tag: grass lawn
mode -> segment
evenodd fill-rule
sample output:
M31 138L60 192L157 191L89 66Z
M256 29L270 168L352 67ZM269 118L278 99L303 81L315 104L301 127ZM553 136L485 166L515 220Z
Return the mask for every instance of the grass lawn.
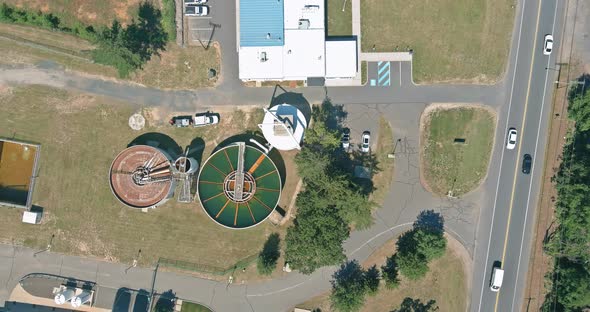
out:
M181 309L181 312L210 312L212 311L208 308L202 305L190 302L183 301Z
M453 196L459 196L477 188L486 175L494 138L496 122L495 114L481 107L469 106L443 106L439 105L428 108L423 114L421 122L421 164L423 181L432 192L439 195L447 195L451 190ZM463 144L453 142L457 138L462 138L467 141Z
M189 145L192 140L201 137L206 143L201 164L218 143L235 134L242 133L247 129L255 130L263 115L260 109L250 112L221 107L215 110L221 114L220 125L193 129L170 127L166 122L172 113L161 109L144 110L148 124L143 131L132 131L127 124L127 119L138 108L121 101L37 86L20 88L4 87L0 89L0 136L41 143L39 172L32 204L42 207L44 211L42 224L33 226L21 223L22 210L0 207L0 242L44 249L53 233L52 251L77 255L93 256L111 261L130 262L141 248L140 265L151 265L160 257L187 261L220 267L228 267L246 256L258 253L269 234L275 232L284 233L285 227L277 227L266 221L251 229L237 231L226 229L214 223L203 211L199 203L181 204L174 200L146 213L123 206L112 194L108 182L108 172L114 157L134 139L144 133L157 132L169 135L181 147ZM298 178L293 172L288 172L281 206L288 202ZM292 163L293 154L282 154L286 164Z
M466 278L463 268L464 263L455 251L448 248L446 254L441 258L433 261L429 266L430 270L425 277L417 281L411 281L401 277L400 286L393 290L386 289L383 284L375 297L367 296L361 312L390 311L399 308L404 298L420 299L424 303L432 299L436 301L439 311L452 312L465 311L467 288ZM387 257L391 256L395 251L395 245L396 239L392 239L378 249L363 263L363 267L367 268L374 264L379 267L385 263ZM323 312L333 311L330 307L329 293L326 293L297 306L301 308L314 309L318 308Z
M394 159L388 158L388 154L392 152L394 145L392 128L388 121L387 121L381 116L379 124L379 134L376 152L375 154L380 171L373 176L373 182L376 189L372 194L372 198L377 204L382 205L384 204L385 197L389 192L394 172Z
M93 63L89 51L95 48L90 42L67 34L30 27L0 23L0 64L34 64L50 60L69 70L77 71L114 78L118 78L116 68ZM217 79L208 80L208 70L213 67L220 75L220 58L217 46L206 50L201 47L194 47L180 48L174 43L169 43L160 56L154 55L150 61L141 69L132 74L129 80L153 87L167 89L190 89L213 86Z
M408 46L414 50L413 77L417 83L446 82L464 82L492 83L500 79L505 68L509 50L511 34L514 22L514 0L439 0L435 1L421 0L412 1L394 0L362 0L361 8L362 51L370 52L373 46L380 52L405 51Z
M367 70L367 66L368 66L366 61L362 61L361 64L361 84L364 85L367 83L368 76Z
M352 35L352 13L351 0L333 0L327 0L327 36L348 36ZM344 11L342 10L344 5ZM345 5L343 4L346 1Z
M137 8L143 0L102 0L96 1L74 0L53 0L39 1L17 0L4 0L5 3L19 7L40 10L44 12L51 12L57 15L66 22L72 22L79 20L87 24L100 25L104 25L111 24L114 19L117 19L123 23L127 23L136 15Z

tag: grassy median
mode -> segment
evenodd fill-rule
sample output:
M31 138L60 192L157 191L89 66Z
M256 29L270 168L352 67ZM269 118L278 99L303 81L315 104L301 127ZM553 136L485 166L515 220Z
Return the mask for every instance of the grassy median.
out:
M458 196L466 193L478 187L486 175L494 138L496 120L495 115L487 109L477 106L434 105L426 109L421 119L421 165L423 182L428 189L436 194Z
M371 52L374 46L377 52L405 51L409 47L414 50L413 77L417 83L448 82L466 81L480 83L493 83L500 78L504 70L509 50L511 34L514 22L514 0L439 0L435 1L419 0L412 1L396 0L362 0L361 8L362 51Z

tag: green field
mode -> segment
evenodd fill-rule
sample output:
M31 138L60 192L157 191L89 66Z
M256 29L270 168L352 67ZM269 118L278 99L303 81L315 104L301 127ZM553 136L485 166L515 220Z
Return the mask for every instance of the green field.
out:
M184 302L182 303L181 312L211 312L211 310L206 307L199 304L188 302Z
M78 20L88 24L101 25L106 25L111 23L115 18L124 23L129 23L136 15L137 9L142 0L111 0L89 1L55 0L38 1L18 0L3 0L2 2L19 7L47 12L51 12L57 15L67 23L72 23Z
M458 196L466 193L478 187L486 175L494 138L496 119L494 114L485 109L477 107L453 107L448 109L444 108L436 108L424 113L421 136L421 161L423 177L427 187L434 193L440 195L448 195L450 191L453 196ZM465 139L465 143L457 143L454 139Z
M327 0L327 36L352 36L352 13L351 0L335 0ZM343 5L344 6L344 12L343 9ZM346 1L345 5L343 4Z
M50 60L66 69L119 79L115 68L94 63L89 51L94 50L94 44L71 35L25 26L5 24L0 23L0 64L37 64ZM217 48L211 48L206 50L201 47L190 47L182 48L171 42L159 56L155 56L139 70L130 75L129 80L148 86L165 89L193 89L199 87L209 87L215 85L217 78L208 80L208 70L213 67L220 75L220 61Z
M467 295L467 278L463 266L466 265L454 249L459 245L453 244L453 248L448 248L445 254L439 259L434 260L429 265L430 270L423 279L411 281L401 276L399 287L392 290L386 289L382 283L376 296L368 296L360 312L387 311L392 311L399 308L403 300L407 297L420 300L424 303L432 299L436 301L437 311L453 312L465 311ZM374 251L367 260L363 262L363 267L367 268L374 264L379 267L385 263L387 257L391 256L395 251L395 245L396 239L392 239ZM323 312L337 312L330 308L329 292L297 306L301 308L318 309Z
M187 261L225 268L245 257L259 252L268 235L272 232L282 233L285 229L265 222L251 229L237 231L226 229L210 220L198 203L182 204L172 199L165 204L146 213L124 206L111 193L108 177L110 165L116 155L138 136L150 132L162 133L171 137L182 149L195 139L202 138L206 143L202 158L196 160L202 163L217 144L234 134L242 133L247 129L254 130L262 119L258 109L255 114L227 108L227 113L222 112L220 125L195 129L170 127L166 122L170 113L153 110L144 111L148 125L143 131L132 131L126 121L139 108L112 99L72 93L44 87L33 86L22 88L3 87L0 92L0 136L41 143L39 170L32 204L43 208L42 224L33 226L21 223L22 210L0 207L0 242L28 246L41 249L46 247L53 233L52 251L77 255L92 256L111 261L130 262L141 248L140 265L151 265L160 257ZM291 192L298 179L296 174L289 174L284 191ZM280 205L287 207L291 196L287 195ZM293 155L284 157L286 163L292 164Z
M421 83L446 82L463 82L492 83L500 79L504 71L509 51L511 34L514 22L514 1L508 0L439 0L435 1L419 0L414 1L392 0L362 0L361 5L362 51L371 52L374 45L377 52L405 51L409 47L414 50L413 69L414 82Z

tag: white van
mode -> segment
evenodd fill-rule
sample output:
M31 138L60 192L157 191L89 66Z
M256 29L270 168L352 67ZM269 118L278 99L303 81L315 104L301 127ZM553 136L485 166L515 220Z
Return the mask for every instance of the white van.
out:
M498 292L502 284L504 272L505 271L500 268L495 267L493 270L491 281L490 288L493 292Z

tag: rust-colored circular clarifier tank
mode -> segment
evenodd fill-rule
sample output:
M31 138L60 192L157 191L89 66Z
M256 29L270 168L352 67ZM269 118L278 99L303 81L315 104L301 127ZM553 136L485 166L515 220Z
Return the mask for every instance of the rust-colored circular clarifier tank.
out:
M127 148L119 153L111 165L110 176L110 186L115 196L124 204L133 208L145 208L154 207L160 204L173 195L173 183L170 157L164 152L157 148L145 145L136 145Z

